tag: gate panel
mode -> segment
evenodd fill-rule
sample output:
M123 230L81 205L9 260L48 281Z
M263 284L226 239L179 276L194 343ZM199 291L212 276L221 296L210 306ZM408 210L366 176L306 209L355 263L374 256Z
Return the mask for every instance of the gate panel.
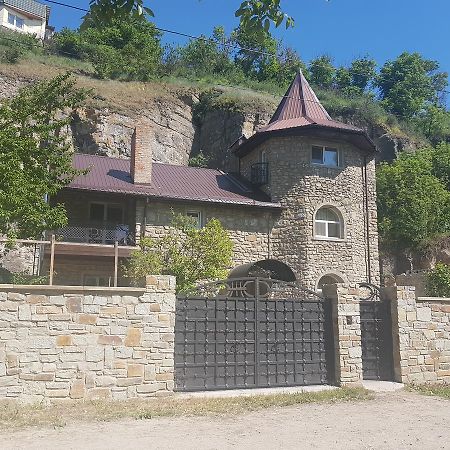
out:
M315 384L324 384L333 380L330 368L334 367L332 333L328 302L315 294L287 283L271 280L244 279L224 281L205 286L205 290L193 296L177 298L175 337L175 386L177 390L203 390Z
M382 298L379 290L375 287L370 287L371 291L369 297L361 299L360 304L361 330L362 352L363 379L371 380L382 380L389 381L393 379L393 352L392 333L391 306L389 301Z

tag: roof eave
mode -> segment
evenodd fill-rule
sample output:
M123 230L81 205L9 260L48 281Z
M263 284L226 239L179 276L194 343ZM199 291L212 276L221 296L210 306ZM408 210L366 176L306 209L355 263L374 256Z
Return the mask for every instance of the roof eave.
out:
M348 134L361 136L366 141L367 145L360 149L370 153L374 153L379 151L373 141L364 130L356 129L355 130L349 129L340 129L335 127L316 124L310 124L297 127L275 130L261 131L254 134L246 141L234 150L234 154L238 157L244 156L251 152L255 147L272 137L287 136L297 135L301 136L303 131L321 130L340 133L343 135Z
M248 202L227 200L223 199L199 198L194 198L171 196L167 196L143 192L133 192L122 190L122 191L111 189L112 190L104 189L95 189L90 187L78 186L71 186L69 185L63 189L84 191L111 194L131 196L131 197L146 198L146 197L164 201L193 202L208 204L216 204L232 206L253 207L276 210L280 210L285 208L280 203L266 202L256 200L252 200Z

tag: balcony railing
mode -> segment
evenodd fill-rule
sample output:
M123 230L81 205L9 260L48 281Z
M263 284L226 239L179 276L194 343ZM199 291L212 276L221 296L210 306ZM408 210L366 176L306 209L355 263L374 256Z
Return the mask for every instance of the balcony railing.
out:
M264 162L265 163L256 163L251 166L251 183L257 186L260 186L268 183L269 173L269 168L268 163Z
M67 242L105 244L114 245L116 240L120 246L135 246L135 236L129 225L123 224L110 224L106 223L96 224L70 224L63 228L53 231L57 240Z

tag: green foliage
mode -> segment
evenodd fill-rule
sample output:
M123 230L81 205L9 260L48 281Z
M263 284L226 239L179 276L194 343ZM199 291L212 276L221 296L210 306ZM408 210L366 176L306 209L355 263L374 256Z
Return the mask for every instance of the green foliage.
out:
M108 27L118 20L122 21L137 20L148 17L153 17L154 15L153 11L149 8L144 6L143 0L131 0L127 1L121 0L90 0L90 8L89 12L84 18L83 26L98 28Z
M412 117L420 112L427 102L432 103L436 103L447 84L447 74L442 72L438 72L439 64L435 61L425 59L418 53L409 53L405 52L393 61L387 61L383 66L378 77L377 82L383 103L388 110L396 114L407 117Z
M375 79L376 75L376 63L373 59L366 57L353 60L348 70L351 77L351 85L357 88L361 93L365 91L369 86L371 82Z
M189 158L189 160L188 165L192 167L197 167L204 168L208 167L208 164L210 160L210 157L203 155L205 154L201 151L196 155L194 156Z
M329 55L324 55L310 61L308 68L310 75L310 81L315 85L322 88L331 88L332 86L336 70L332 63L332 59Z
M140 249L132 254L125 270L127 276L139 282L142 278L149 274L170 274L177 277L177 292L183 292L193 287L197 281L222 278L226 276L228 268L231 264L232 250L232 242L227 233L217 219L212 219L201 229L196 228L192 219L183 215L174 215L171 226L173 230L161 239L156 240L145 238L141 240Z
M438 143L445 140L450 140L450 112L445 109L444 107L433 104L429 104L415 117L413 122L416 126L424 135L428 139L434 144Z
M377 171L377 185L379 228L384 247L393 246L400 249L406 249L419 246L428 240L438 235L450 232L450 194L442 180L436 176L436 171L433 165L433 151L428 149L412 154L403 154L393 164L381 164Z
M75 54L79 58L92 62L97 76L103 78L147 81L155 77L159 72L161 62L162 50L160 43L160 33L156 31L154 25L142 18L124 20L112 19L108 26L98 27L92 27L85 25L82 29L75 31L64 29L54 37L54 46L56 52Z
M79 172L73 169L71 148L67 140L66 128L70 120L67 111L80 106L87 93L75 88L75 82L69 75L65 74L21 90L16 96L0 105L0 232L11 238L26 238L38 236L42 231L63 226L67 220L63 205L52 206L46 201L47 197L55 195L59 190L68 185Z
M450 265L441 263L437 263L435 268L428 273L426 280L427 290L430 295L438 297L450 297Z
M450 143L445 143L443 142L436 147L431 153L432 165L433 169L433 173L446 187L450 192Z
M15 64L28 52L39 53L39 45L37 40L32 36L27 34L0 29L0 61L5 61L10 64Z

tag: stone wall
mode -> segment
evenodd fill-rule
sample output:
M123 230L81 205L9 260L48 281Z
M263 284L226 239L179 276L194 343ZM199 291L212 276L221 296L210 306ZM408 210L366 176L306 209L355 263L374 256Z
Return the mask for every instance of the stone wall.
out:
M334 342L336 382L341 385L357 385L361 384L363 378L361 333L360 322L360 306L359 302L360 294L357 285L349 285L338 284L324 286L324 294L332 303L332 315Z
M143 202L138 202L136 210L137 220L136 232L138 236L144 223L144 210L146 210L146 236L157 238L170 232L170 224L174 213L186 213L190 211L200 211L203 225L213 218L220 220L223 226L228 232L234 244L233 266L272 257L271 252L269 234L274 219L271 212L260 208L236 207L225 205L216 206L212 204L161 202L152 201L145 207Z
M350 144L302 137L276 137L266 141L248 155L241 159L241 174L249 178L251 165L259 160L259 151L265 150L269 164L269 182L265 189L271 196L273 201L280 201L286 208L275 223L271 232L272 256L288 264L296 273L299 280L308 287L315 289L318 280L325 274L333 274L340 278L342 282L355 283L368 280L370 271L371 282L377 284L379 280L379 265L375 175L375 159L368 158L367 170L369 211L367 218L364 206L364 188L362 167L364 163L363 152ZM314 217L318 208L325 205L335 207L342 214L344 222L344 238L340 240L327 240L314 238ZM325 145L336 147L342 152L343 162L342 167L330 168L311 165L311 150L313 145ZM368 223L369 232L367 237L366 219Z
M394 339L394 356L395 376L397 381L416 384L431 383L450 383L450 299L446 298L416 297L415 288L411 286L396 286L385 289L385 293L392 300L393 333Z
M116 288L80 288L37 286L0 286L0 398L13 398L25 402L46 401L50 399L121 399L162 395L172 392L174 383L174 336L175 278L170 276L147 277L146 289Z

